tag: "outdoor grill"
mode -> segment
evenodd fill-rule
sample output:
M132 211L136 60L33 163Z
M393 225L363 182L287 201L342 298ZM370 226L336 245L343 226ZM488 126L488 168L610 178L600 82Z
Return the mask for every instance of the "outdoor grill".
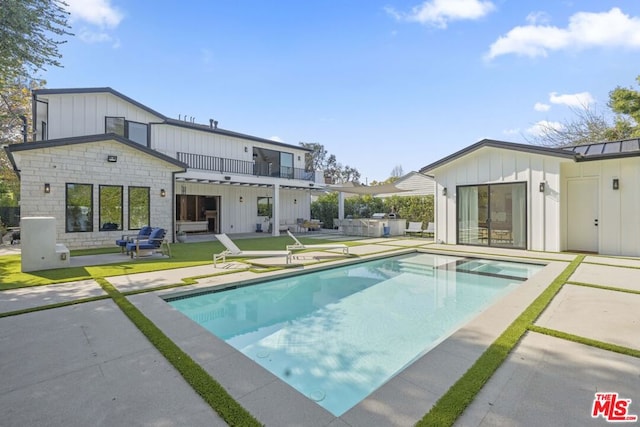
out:
M387 218L387 214L383 213L375 213L371 215L371 219L383 219Z

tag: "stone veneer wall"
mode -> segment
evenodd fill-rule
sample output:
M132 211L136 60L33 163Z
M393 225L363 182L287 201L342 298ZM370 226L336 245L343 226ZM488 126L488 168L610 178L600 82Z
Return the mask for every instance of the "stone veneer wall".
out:
M169 239L173 234L173 172L181 170L174 165L148 154L115 141L101 141L14 152L14 156L20 169L21 183L21 216L52 216L56 218L57 242L66 244L70 249L98 247L114 245L116 240L128 232L128 186L150 187L150 225L167 229ZM65 228L65 196L67 183L93 184L93 231L66 233ZM123 231L99 231L99 185L123 185ZM117 162L107 162L107 155L117 155ZM51 193L44 194L44 183L50 183ZM160 189L165 189L166 197L160 197Z

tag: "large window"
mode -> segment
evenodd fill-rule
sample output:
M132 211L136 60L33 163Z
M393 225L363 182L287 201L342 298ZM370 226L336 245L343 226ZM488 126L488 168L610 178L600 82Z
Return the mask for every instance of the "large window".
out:
M148 146L148 125L143 123L135 122L126 120L124 117L105 117L105 133L114 133L129 139L141 145Z
M123 187L119 186L99 185L99 222L101 231L118 230L122 230L123 218Z
M266 176L286 178L294 178L293 153L282 152L266 149L267 148L253 147L254 169L254 174L260 176Z
M93 231L93 185L88 184L66 183L66 218L65 220L67 232L89 232Z
M149 187L128 187L129 197L129 208L128 229L133 230L138 230L147 225L150 225L150 191Z
M509 183L507 184L499 184L463 186L457 188L457 214L458 220L457 239L459 244L509 247L526 249L526 183Z
M257 215L259 216L272 217L272 198L270 197L258 197L257 202Z

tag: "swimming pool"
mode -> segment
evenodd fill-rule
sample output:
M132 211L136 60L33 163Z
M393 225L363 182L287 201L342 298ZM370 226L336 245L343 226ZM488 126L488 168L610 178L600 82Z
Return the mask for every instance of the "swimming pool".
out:
M543 265L477 259L422 253L414 253L405 255L375 260L238 287L167 300L171 305L338 417L355 405L413 361L434 347L487 307L541 269Z

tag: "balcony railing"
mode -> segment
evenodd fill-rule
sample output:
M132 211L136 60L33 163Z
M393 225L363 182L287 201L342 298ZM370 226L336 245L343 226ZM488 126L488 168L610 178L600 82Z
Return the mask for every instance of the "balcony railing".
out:
M189 169L194 169L225 173L256 176L265 176L278 178L304 180L313 182L315 177L314 173L299 168L285 167L274 168L272 165L265 163L256 163L252 161L248 161L188 153L181 152L177 152L177 159L188 165Z

